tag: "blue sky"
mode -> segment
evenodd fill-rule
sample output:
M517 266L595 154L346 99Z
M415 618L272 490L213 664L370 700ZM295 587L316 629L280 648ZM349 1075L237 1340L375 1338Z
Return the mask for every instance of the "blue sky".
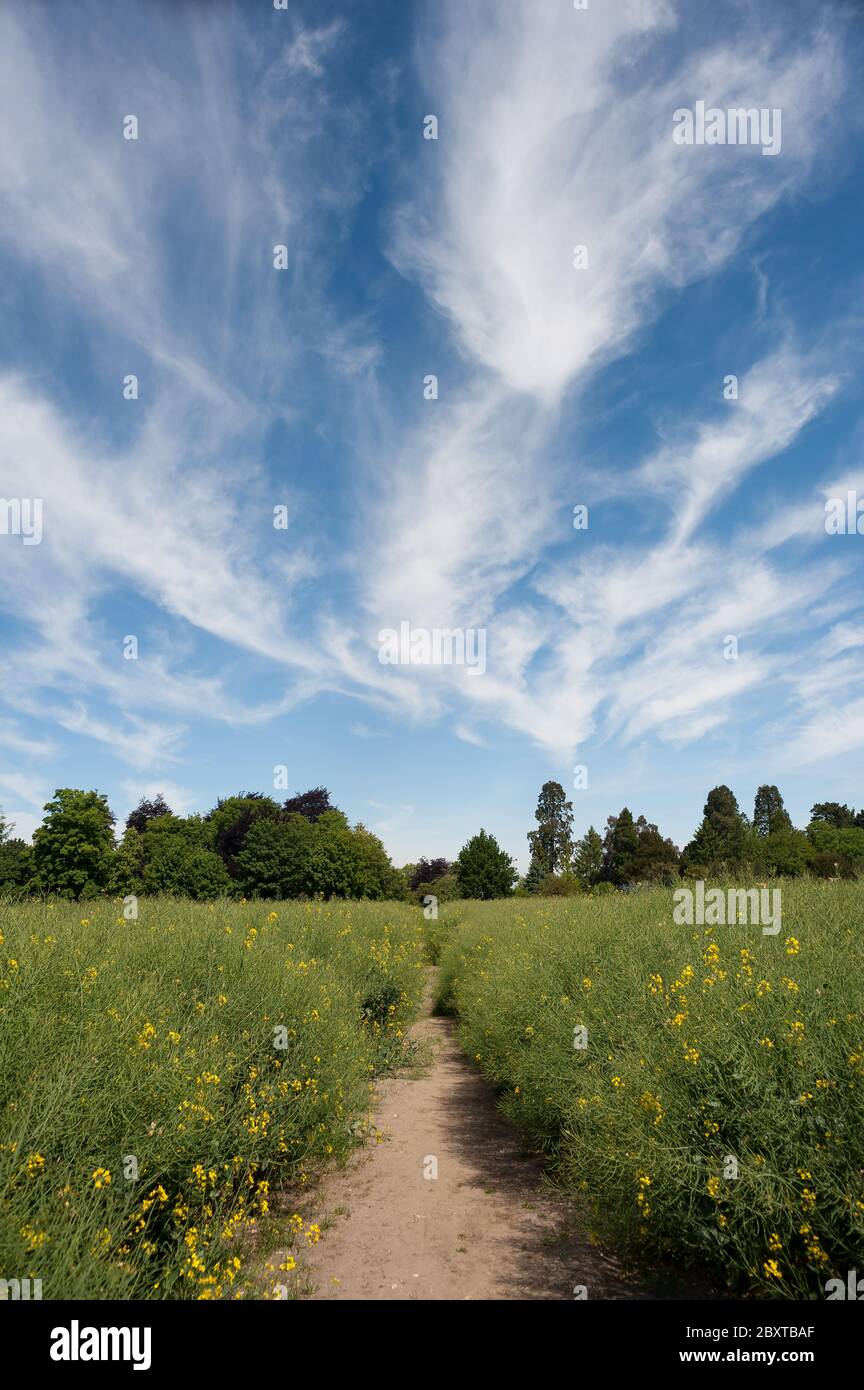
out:
M571 791L578 831L629 804L683 845L713 784L728 782L747 811L759 782L777 782L798 824L816 799L864 803L862 536L826 534L825 499L864 491L861 347L864 10L857 4L780 0L591 0L583 12L565 0L407 0L146 4L8 0L0 19L0 499L42 499L42 543L0 533L0 805L28 836L55 786L98 787L121 817L144 795L162 790L177 811L206 810L220 794L273 788L273 767L285 764L291 791L323 783L344 811L378 831L397 863L457 850L483 824L524 865L540 784L553 777ZM406 621L415 629L483 629L487 667L382 665L378 633ZM675 143L673 114L697 104L782 112L782 146ZM589 507L587 530L572 528L574 505ZM138 660L123 659L125 636L138 637ZM422 138L427 115L438 117L438 140ZM123 399L127 375L138 376L138 400ZM123 139L126 116L138 117L138 140ZM738 400L723 399L726 376L738 377ZM438 400L423 398L427 375L438 376ZM574 765L587 768L588 788L573 789ZM574 246L587 246L588 268L574 267Z

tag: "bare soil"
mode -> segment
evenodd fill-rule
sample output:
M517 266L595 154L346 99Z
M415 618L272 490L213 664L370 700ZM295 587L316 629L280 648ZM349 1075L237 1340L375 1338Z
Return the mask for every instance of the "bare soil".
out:
M358 1151L345 1168L327 1173L301 1207L306 1220L322 1224L321 1242L299 1255L297 1277L316 1300L546 1300L711 1297L706 1291L683 1287L669 1274L648 1283L627 1272L621 1261L591 1234L587 1218L543 1183L543 1157L526 1151L517 1133L497 1110L493 1092L458 1047L453 1020L431 1016L431 998L410 1035L432 1053L431 1065L419 1073L384 1079L377 1088L374 1143ZM285 1251L269 1255L268 1266L278 1268Z

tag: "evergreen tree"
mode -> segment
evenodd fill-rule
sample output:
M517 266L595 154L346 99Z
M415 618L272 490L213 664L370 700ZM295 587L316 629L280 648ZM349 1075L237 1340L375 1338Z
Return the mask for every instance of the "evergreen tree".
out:
M537 892L541 883L547 875L545 866L536 854L532 854L528 870L524 879L524 888L531 893Z
M724 783L710 790L704 809L704 814L709 823L717 832L726 844L736 845L742 837L747 823L739 808L737 800L731 790Z
M683 869L703 873L719 865L724 857L724 842L720 834L704 817L692 840L685 846L681 861Z
M600 880L603 867L603 842L597 830L591 825L584 836L576 842L573 860L573 869L577 876L587 884L593 884Z
M741 813L735 796L727 786L722 784L710 791L704 807L703 819L693 839L685 848L681 858L682 867L689 870L731 871L745 863L752 854L750 827L746 817Z
M834 802L815 803L811 809L811 822L821 822L829 825L836 829L850 828L856 824L856 818L854 810L847 805Z
M792 829L791 819L785 809L782 796L775 785L764 784L757 789L754 805L753 829L759 836L765 836L779 831Z
M624 807L618 816L610 816L607 821L607 825L603 843L603 879L618 886L635 880L636 874L638 843L638 835L632 814L628 808Z
M671 840L662 836L655 824L647 822L645 816L640 816L635 824L637 836L637 845L635 857L630 870L634 880L638 882L669 882L677 876L680 855L677 848Z
M455 869L461 895L466 898L488 899L509 896L518 875L511 858L498 844L495 838L482 829L479 833L467 841L456 860Z
M647 821L641 814L636 821L626 806L617 817L609 817L603 844L602 879L618 886L631 883L669 881L678 874L679 852L671 840L662 837L656 825ZM592 853L596 852L596 847L592 847Z
M538 824L537 829L528 831L528 842L531 847L531 859L532 865L536 862L536 872L541 877L568 869L573 855L573 803L567 800L560 782L544 782L541 788L534 817Z

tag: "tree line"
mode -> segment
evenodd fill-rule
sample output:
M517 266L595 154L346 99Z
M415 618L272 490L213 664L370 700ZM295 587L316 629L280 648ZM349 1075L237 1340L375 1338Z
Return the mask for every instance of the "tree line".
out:
M642 882L671 882L679 878L795 876L809 873L821 877L855 877L864 870L864 812L836 802L814 803L806 829L795 829L776 785L762 784L756 792L752 818L743 811L730 787L721 784L709 791L700 824L682 852L642 815L635 817L628 807L608 818L603 836L591 825L581 838L573 839L573 808L559 782L546 782L542 788L535 813L538 826L528 836L532 859L523 884L528 892L558 893L602 887L619 888Z
M536 828L529 832L530 865L521 879L512 858L485 829L468 839L454 862L438 856L395 868L379 838L360 822L353 825L320 786L280 802L262 793L244 792L219 800L207 814L175 815L162 797L143 799L127 818L119 840L108 799L97 791L58 788L30 845L15 837L0 809L0 894L19 896L49 894L65 898L166 894L203 900L227 896L274 899L332 897L446 902L451 899L609 892L645 882L672 882L681 878L794 876L855 877L864 872L864 812L836 802L815 803L805 830L794 828L777 786L765 784L756 793L752 818L743 812L725 784L710 790L699 827L682 852L642 815L635 817L628 807L608 818L603 836L592 824L580 838L573 837L573 808L560 783L548 780L542 787L535 812Z
M386 899L403 895L404 884L379 839L361 823L352 826L343 812L331 803L327 789L317 787L281 803L255 791L221 799L208 813L176 816L161 795L152 801L145 799L129 814L120 840L115 839L115 819L105 796L95 791L58 789L33 837L32 846L12 838L0 813L0 890L76 899L107 895L167 894L202 900L231 896L282 898L323 896Z
M592 824L579 839L573 836L573 807L560 783L548 780L542 787L535 812L536 828L528 832L530 863L524 878L519 878L512 860L485 831L468 842L453 866L438 858L410 865L409 887L420 900L429 895L446 900L451 897L548 896L611 892L644 883L673 883L683 878L735 878L743 882L769 877L811 875L824 878L855 878L864 873L864 812L836 802L814 803L806 829L795 829L776 785L762 784L756 792L752 818L742 811L731 788L721 784L709 792L698 828L682 851L643 815L635 816L628 807L608 817L603 835Z

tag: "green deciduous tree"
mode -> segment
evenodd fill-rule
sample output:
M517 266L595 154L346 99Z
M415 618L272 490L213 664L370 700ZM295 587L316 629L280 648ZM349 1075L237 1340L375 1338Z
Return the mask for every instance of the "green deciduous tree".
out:
M426 896L434 895L440 903L455 901L459 899L461 892L457 875L453 873L448 873L434 880L421 883L414 895L417 902L422 905Z
M312 845L315 833L312 823L297 813L274 820L260 818L250 826L237 857L238 882L246 896L281 899L310 894Z
M547 875L541 882L537 890L539 896L546 897L565 897L576 896L582 893L584 889L582 882L576 874L568 871L563 873Z
M97 792L65 788L55 791L54 799L45 806L45 818L33 835L33 852L36 881L40 890L70 899L94 896L105 890L110 880L114 856L113 817L106 798Z
M351 827L343 813L334 810L323 813L314 821L295 813L272 819L267 817L256 820L250 828L237 858L239 881L247 896L278 898L309 896L382 899L403 897L405 890L403 876L393 867L380 840L361 824Z
M169 812L143 819L143 832L132 826L127 828L114 856L111 878L111 890L119 894L161 894L203 900L225 896L234 891L234 885L221 859L212 848L212 836L207 822L199 815L179 817Z
M209 900L230 895L235 886L219 856L214 852L180 835L164 834L160 836L145 836L145 854L149 848L143 874L143 891L147 894L165 894L201 900ZM156 841L147 847L146 840Z
M813 848L813 871L823 877L850 877L864 872L864 829L853 825L837 827L826 820L816 819L809 824L806 834Z
M144 843L144 834L136 828L128 825L114 855L109 883L111 893L125 897L130 894L140 895L143 891L143 876L145 864Z
M259 819L278 820L283 814L279 804L271 797L258 793L242 793L219 800L216 805L206 816L210 845L218 855L232 879L239 879L238 857L250 828Z
M815 856L814 848L806 834L793 828L791 824L786 828L778 828L758 841L755 864L759 871L770 875L793 877L807 872Z
M321 814L314 824L312 871L312 892L328 897L368 898L378 900L400 896L402 888L401 877L392 865L380 839L360 823L351 828L345 816L336 810Z
M26 889L33 874L33 848L21 839L12 837L14 826L6 819L0 807L0 894L12 895L16 896Z

